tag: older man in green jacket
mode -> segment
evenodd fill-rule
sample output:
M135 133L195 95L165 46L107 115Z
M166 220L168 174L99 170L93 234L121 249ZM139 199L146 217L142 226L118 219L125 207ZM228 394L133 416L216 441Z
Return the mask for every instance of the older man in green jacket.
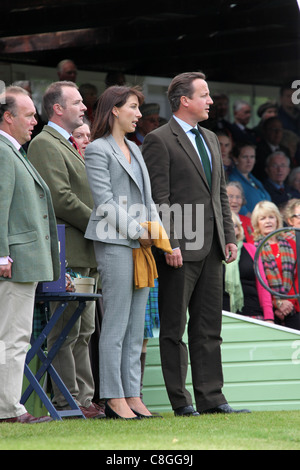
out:
M52 418L47 417L33 418L20 403L26 353L31 337L36 283L40 281L51 281L59 278L60 271L58 241L55 216L52 204L50 191L45 183L23 154L21 145L31 139L31 134L36 123L34 104L26 91L18 87L8 87L5 93L0 96L0 166L1 170L0 185L0 348L0 422L10 422L33 423L47 421Z

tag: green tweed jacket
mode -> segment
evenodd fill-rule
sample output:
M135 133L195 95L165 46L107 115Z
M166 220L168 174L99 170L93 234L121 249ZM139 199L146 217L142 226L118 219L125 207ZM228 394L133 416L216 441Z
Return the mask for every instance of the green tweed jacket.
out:
M0 137L0 256L10 256L13 260L11 279L0 277L0 280L7 280L15 282L33 282L58 280L60 273L59 248L58 243L56 221L49 189L40 176L32 166L21 154L8 139L1 135Z
M93 201L88 182L83 158L61 134L50 126L45 125L43 129L32 141L29 146L28 153L28 158L46 182L50 189L52 197L54 209L57 220L57 224L64 224L66 231L66 258L69 267L96 268L96 263L93 246L93 242L83 237L93 208Z

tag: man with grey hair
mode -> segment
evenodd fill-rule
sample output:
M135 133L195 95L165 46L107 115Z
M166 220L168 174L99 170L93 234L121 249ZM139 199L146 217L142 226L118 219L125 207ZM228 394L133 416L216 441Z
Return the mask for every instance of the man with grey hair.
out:
M22 146L31 139L32 132L36 124L34 104L26 91L20 87L10 86L0 98L0 166L1 170L0 189L0 299L0 422L19 423L29 424L50 421L51 417L34 418L20 402L24 372L25 359L31 338L36 284L41 281L58 280L60 271L58 242L55 216L52 204L50 192L46 184L28 161Z
M229 129L231 133L234 143L247 142L255 143L255 136L252 130L247 127L249 123L251 116L251 107L249 103L243 100L236 100L233 106L234 122L230 125Z
M293 198L300 198L300 193L293 188L288 185L286 181L288 176L290 172L290 160L285 154L285 153L279 150L272 153L267 157L266 162L265 170L268 177L267 178L264 183L264 187L269 193L273 202L279 207L281 206L289 200Z
M71 81L75 83L76 82L77 74L77 67L73 60L68 59L64 59L57 64L57 74L60 82L61 81Z

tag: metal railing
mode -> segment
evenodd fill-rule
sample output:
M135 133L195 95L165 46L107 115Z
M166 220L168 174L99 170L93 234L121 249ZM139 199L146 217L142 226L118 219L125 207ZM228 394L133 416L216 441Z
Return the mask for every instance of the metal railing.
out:
M254 259L254 269L257 277L262 286L269 292L273 295L285 299L292 299L296 298L300 301L300 277L298 274L298 289L296 289L294 277L293 278L293 283L295 294L285 294L275 291L268 286L263 280L260 273L258 264L260 255L264 245L268 240L279 233L284 232L295 232L296 249L297 257L296 255L295 269L297 265L297 271L300 275L300 228L288 227L284 227L274 231L268 235L262 240L257 248Z

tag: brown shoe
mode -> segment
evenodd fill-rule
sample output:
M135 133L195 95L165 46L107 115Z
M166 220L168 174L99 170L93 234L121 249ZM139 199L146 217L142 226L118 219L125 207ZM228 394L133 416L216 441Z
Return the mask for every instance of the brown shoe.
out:
M0 424L1 422L14 423L33 424L47 422L52 421L52 417L48 416L35 417L28 413L26 413L16 417L10 418L0 419Z
M92 402L92 405L99 411L104 414L105 414L105 401L99 401L98 403L94 402Z
M80 407L81 410L84 415L87 419L97 419L104 418L106 417L104 412L101 409L101 407L94 404L91 404L88 408L81 406Z

